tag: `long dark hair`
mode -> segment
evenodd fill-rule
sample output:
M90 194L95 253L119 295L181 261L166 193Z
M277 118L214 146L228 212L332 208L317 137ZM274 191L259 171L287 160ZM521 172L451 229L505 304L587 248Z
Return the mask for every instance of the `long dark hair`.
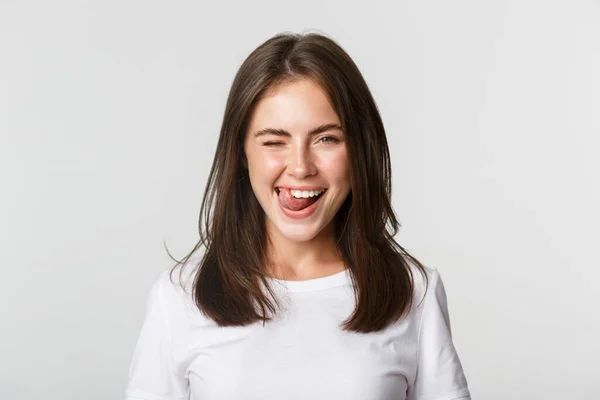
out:
M385 130L375 102L365 81L352 59L335 41L321 34L286 34L275 35L255 49L242 64L233 81L227 101L218 143L201 206L199 224L200 239L191 252L172 268L186 264L192 255L203 246L205 251L196 267L193 283L193 299L201 312L220 326L242 326L258 321L268 322L280 307L264 271L267 238L264 212L251 188L247 170L243 165L244 154L243 145L249 119L255 106L268 90L280 83L305 78L312 79L324 89L341 122L345 137L350 165L351 191L335 217L334 224L338 249L350 271L355 290L356 307L353 313L341 326L344 330L364 333L378 331L404 316L411 308L414 285L412 272L407 260L411 260L425 277L423 265L400 246L395 240L399 225L391 204L391 165Z

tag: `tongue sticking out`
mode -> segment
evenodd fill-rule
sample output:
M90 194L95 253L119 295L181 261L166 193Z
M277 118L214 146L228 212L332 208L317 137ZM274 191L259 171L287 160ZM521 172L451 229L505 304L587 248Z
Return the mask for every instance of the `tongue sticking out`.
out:
M290 190L283 188L279 194L279 200L282 206L289 210L298 211L303 209L307 207L316 202L319 196L304 198L296 198L292 196Z

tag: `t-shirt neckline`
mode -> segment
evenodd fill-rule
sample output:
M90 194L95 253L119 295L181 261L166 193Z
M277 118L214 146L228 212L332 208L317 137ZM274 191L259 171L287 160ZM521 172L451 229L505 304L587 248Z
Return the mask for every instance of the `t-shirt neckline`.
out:
M289 292L304 292L327 289L340 286L351 283L350 270L346 269L339 272L328 276L305 280L284 280L271 277L267 277L267 279L284 286Z

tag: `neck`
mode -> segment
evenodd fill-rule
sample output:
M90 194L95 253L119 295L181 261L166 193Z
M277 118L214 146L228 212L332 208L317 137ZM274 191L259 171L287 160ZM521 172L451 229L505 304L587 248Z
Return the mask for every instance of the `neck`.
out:
M336 245L333 230L333 221L316 236L308 241L294 241L282 235L280 231L267 220L267 248L266 273L270 276L280 279L289 280L300 280L313 279L331 275L346 269L345 265Z

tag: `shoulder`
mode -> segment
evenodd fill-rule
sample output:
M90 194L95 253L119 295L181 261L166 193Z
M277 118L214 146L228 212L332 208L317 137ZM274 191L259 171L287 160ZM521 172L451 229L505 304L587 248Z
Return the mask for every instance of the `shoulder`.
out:
M415 317L419 321L419 325L427 324L428 328L442 324L450 331L450 326L447 297L445 287L439 272L437 268L427 266L423 264L423 271L416 265L411 262L411 270L413 277L413 294L411 311Z
M199 255L194 254L184 262L176 265L172 265L160 272L154 282L152 290L158 292L163 296L165 300L170 300L181 299L186 300L190 298L194 288L193 284L198 266L201 260Z
M168 303L179 300L179 301L184 300L187 296L191 296L191 293L185 282L181 279L177 270L173 270L170 268L162 271L158 276L153 283L150 291L151 295L158 299L164 303Z
M406 260L408 264L413 283L413 301L416 307L418 304L441 284L441 280L439 272L437 268L426 265L421 262L422 270L414 261L407 257Z
M150 288L150 301L160 306L161 310L170 325L185 324L191 320L197 321L202 315L195 303L193 297L193 283L195 276L193 265L186 264L175 268L170 267L160 272Z

